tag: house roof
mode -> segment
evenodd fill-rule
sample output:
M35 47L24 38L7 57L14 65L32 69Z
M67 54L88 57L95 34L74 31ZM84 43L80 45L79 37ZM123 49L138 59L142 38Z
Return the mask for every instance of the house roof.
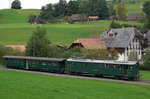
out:
M80 17L84 17L85 20L86 18L86 16L81 14L72 14L71 19L74 21L79 21L80 19Z
M74 41L70 47L74 44L82 44L83 47L87 49L106 49L106 47L104 39L95 39L91 38L88 38L84 39L79 39L75 41Z
M133 27L129 27L131 28L125 28L111 29L107 30L104 32L103 33L100 37L101 39L102 37L105 41L107 47L109 48L113 47L120 48L126 48L133 40L135 36L139 37L143 37L143 36L138 30ZM108 37L108 34L110 30L114 33L117 35L113 38Z
M98 19L100 17L96 16L90 16L87 18L92 19Z
M147 42L150 42L150 29L146 34L144 38L145 38L149 41Z
M142 16L142 14L138 13L136 14L128 14L127 19L129 21L139 21Z
M138 63L137 61L123 61L109 60L98 60L84 59L77 59L69 58L71 59L67 59L67 61L74 62L79 62L88 63L86 62L91 63L100 63L111 64L115 64L128 65L134 65Z
M45 22L43 20L39 18L35 18L34 20L36 20L40 22Z
M100 38L100 35L91 35L87 38Z

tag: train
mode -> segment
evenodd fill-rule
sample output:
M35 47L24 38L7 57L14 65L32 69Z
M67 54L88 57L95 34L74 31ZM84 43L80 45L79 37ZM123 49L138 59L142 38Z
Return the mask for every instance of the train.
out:
M55 73L62 73L83 75L94 75L100 77L114 77L119 79L123 79L138 80L140 76L139 67L139 63L135 61L117 61L109 60L111 61L105 60L100 60L82 59L74 59L72 58L68 59L62 58L52 58L38 57L20 56L3 56L3 65L7 67L8 68L22 69L26 70L30 70L43 71Z

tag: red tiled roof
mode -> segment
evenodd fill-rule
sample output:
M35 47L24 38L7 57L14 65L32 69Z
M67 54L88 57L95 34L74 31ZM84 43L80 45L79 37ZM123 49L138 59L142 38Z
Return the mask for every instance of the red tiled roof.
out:
M73 42L73 44L77 43L82 44L84 48L89 49L107 49L105 43L104 39L97 39L91 38L87 38L85 39L79 39Z
M92 19L98 19L100 17L96 16L90 16L87 18Z

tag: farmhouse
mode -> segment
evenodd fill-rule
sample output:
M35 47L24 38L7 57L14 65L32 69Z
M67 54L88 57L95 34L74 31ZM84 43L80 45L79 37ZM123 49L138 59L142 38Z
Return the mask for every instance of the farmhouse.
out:
M36 24L44 24L46 23L42 20L38 18L35 18L33 23Z
M139 13L140 14L130 14L127 16L127 20L130 21L139 22L143 20L142 18L144 18L144 15Z
M106 45L105 44L104 39L97 39L93 38L95 39L91 38L88 38L84 39L79 39L73 42L69 48L68 49L76 47L81 47L87 49L106 49Z
M104 32L103 33L100 37L101 38L103 38L105 42L106 46L108 49L113 48L115 48L118 52L119 59L117 60L126 61L129 59L129 54L130 56L131 52L135 52L137 55L139 60L141 60L142 54L143 42L144 44L143 36L138 30L132 27L131 28L127 28L111 29L107 30Z
M90 21L98 21L99 17L97 16L89 16L88 19Z
M87 19L87 17L83 14L72 14L72 16L70 17L74 22L78 22L82 20L82 21L86 21Z

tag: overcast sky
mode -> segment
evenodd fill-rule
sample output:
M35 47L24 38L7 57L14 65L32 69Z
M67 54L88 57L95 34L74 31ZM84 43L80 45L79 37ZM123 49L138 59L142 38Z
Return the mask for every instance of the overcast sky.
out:
M21 5L23 9L31 9L31 8L35 9L39 9L43 6L49 3L56 3L60 0L20 0L22 5ZM9 1L11 2L15 0L1 0L0 1L1 1L0 4L0 9L8 9L9 7ZM70 0L66 0L68 1Z

